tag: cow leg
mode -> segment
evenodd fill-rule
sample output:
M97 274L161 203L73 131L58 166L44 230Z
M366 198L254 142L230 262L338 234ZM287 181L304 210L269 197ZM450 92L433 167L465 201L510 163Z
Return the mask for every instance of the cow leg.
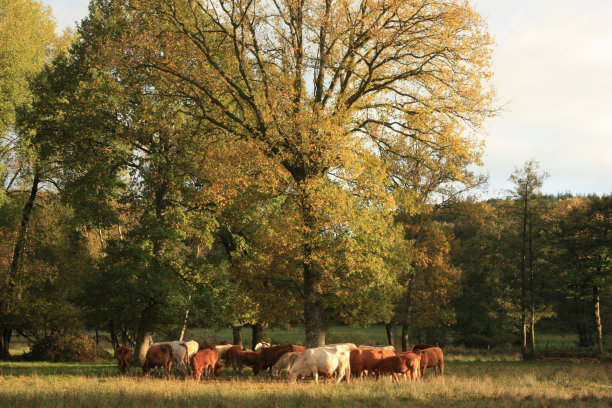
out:
M315 381L315 383L318 384L318 368L316 368L313 370L313 374Z

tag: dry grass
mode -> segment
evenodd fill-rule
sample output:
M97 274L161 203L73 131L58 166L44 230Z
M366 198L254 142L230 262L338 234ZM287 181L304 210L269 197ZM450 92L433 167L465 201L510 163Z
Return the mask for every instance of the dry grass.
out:
M141 377L136 369L133 376L126 378L116 376L113 363L87 364L0 363L0 407L156 407L168 406L177 407L294 407L302 406L361 407L420 406L429 407L452 406L499 407L564 407L612 407L612 365L608 363L564 361L548 361L527 363L516 361L512 355L505 360L478 361L448 356L446 375L437 377L428 372L424 380L412 383L392 384L389 379L378 381L371 379L338 384L330 382L317 385L310 381L290 385L282 381L273 381L266 376L255 379L249 375L238 376L226 371L219 380L196 382L190 379L176 378L165 379Z

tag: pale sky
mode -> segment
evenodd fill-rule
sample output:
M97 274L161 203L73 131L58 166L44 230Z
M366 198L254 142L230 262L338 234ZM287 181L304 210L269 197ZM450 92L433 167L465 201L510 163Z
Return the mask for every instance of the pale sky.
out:
M498 103L503 109L497 117L487 120L485 127L486 154L481 172L490 176L490 185L485 197L503 197L505 189L511 187L508 178L515 168L532 159L539 161L541 169L551 175L544 183L543 192L553 194L569 192L576 195L594 193L601 195L612 193L612 0L470 0L488 23L490 32L496 41L493 57L494 85L497 89ZM60 31L87 16L88 0L42 0L51 7Z

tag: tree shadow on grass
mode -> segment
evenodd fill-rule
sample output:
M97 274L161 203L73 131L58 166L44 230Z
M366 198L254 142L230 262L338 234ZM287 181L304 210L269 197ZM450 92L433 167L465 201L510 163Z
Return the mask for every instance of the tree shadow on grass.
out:
M283 394L241 395L238 390L226 395L171 395L159 393L141 393L135 392L129 395L122 393L101 393L89 391L69 392L57 390L45 393L44 398L36 395L0 395L0 405L5 406L70 407L79 406L124 408L125 407L225 407L229 408L240 407L302 407L306 406L321 407L378 407L382 408L414 406L423 407L532 407L600 407L612 405L612 398L600 398L594 397L567 399L554 398L550 399L542 398L518 399L502 395L495 398L472 397L456 398L439 398L429 401L413 398L408 395L394 398L388 396L355 394L351 395L314 397L300 394Z

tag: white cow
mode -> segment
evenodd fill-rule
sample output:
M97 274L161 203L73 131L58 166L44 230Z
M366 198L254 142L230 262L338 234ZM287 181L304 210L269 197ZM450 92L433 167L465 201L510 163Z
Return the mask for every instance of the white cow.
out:
M158 342L151 344L151 346L155 345L168 344L172 347L174 355L174 362L179 371L183 373L186 371L189 366L189 360L188 347L184 341L171 341L167 342Z
M217 349L219 356L220 359L225 357L225 354L226 356L228 350L233 346L232 344L229 344L225 345L216 345L215 348Z
M186 342L185 342L188 352L188 357L189 359L195 354L199 351L199 346L198 342L194 341L195 340L191 340Z
M394 346L390 345L384 346L376 346L360 345L359 348L371 349L380 350L390 350L394 352L395 354L395 350Z
M295 382L298 376L304 376L313 375L318 385L318 373L331 374L337 369L338 373L337 382L341 381L344 376L350 382L350 355L349 348L345 346L330 346L317 348L308 349L303 352L289 368L287 377L289 382Z
M322 347L342 346L345 346L349 348L349 349L353 348L357 348L356 344L352 343L337 343L333 344L328 344Z
M254 349L254 351L261 351L261 349L266 348L272 347L271 346L271 344L266 342L260 342L258 343L257 343Z
M278 361L271 368L271 377L281 376L282 370L287 370L296 362L298 358L303 352L289 352L282 355Z

